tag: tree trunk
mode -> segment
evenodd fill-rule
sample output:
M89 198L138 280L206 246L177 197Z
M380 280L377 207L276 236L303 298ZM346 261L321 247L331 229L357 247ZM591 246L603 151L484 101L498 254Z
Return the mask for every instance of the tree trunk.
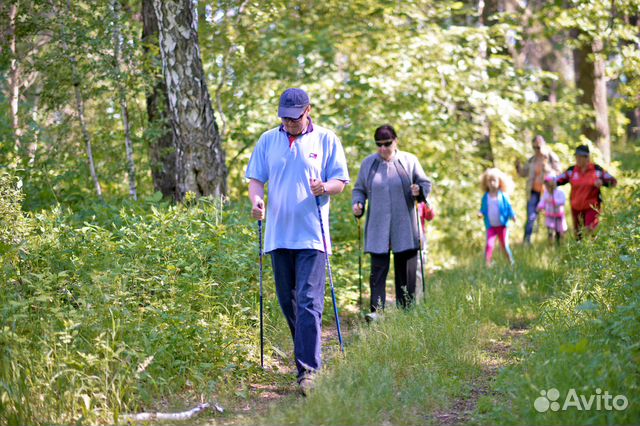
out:
M592 123L584 125L582 132L588 139L597 144L603 155L604 163L608 165L610 161L610 131L608 121L608 108L605 69L605 63L602 57L603 44L601 40L595 40L590 44L574 50L574 62L576 81L576 86L582 91L581 98L582 103L592 108L596 119Z
M478 113L481 124L481 135L476 144L478 148L478 152L482 158L494 166L495 162L491 141L491 123L489 117L482 111ZM496 23L493 17L499 10L499 5L497 0L479 0L478 5L478 10L480 19L479 24L481 27L490 26ZM479 53L482 58L486 60L488 56L486 45Z
M10 4L9 15L9 27L8 31L10 39L9 46L11 57L10 61L9 84L9 100L12 120L12 127L14 138L15 149L19 156L21 145L21 132L19 118L20 73L16 45L16 23L18 8L18 2Z
M172 130L170 126L170 119L168 115L169 108L167 102L167 90L162 75L161 57L154 55L153 51L149 46L153 45L159 48L157 19L153 5L153 0L142 0L142 11L143 29L142 34L143 50L149 64L157 64L151 72L153 83L146 95L146 102L148 121L151 128L155 130L152 134L158 134L150 141L150 164L155 190L161 192L166 197L176 197L176 153Z
M627 128L627 137L629 141L640 141L640 107L635 109L627 112L626 116L629 120L629 124Z
M605 65L605 60L603 51L604 47L602 40L595 40L592 47L595 58L593 62L594 70L594 83L593 106L595 112L594 135L598 147L603 155L603 160L606 165L610 164L611 157L610 136L610 128L608 118L608 106Z
M479 8L481 24L487 26L492 26L497 23L497 19L495 15L500 11L500 5L498 0L479 0L478 7Z
M627 127L627 139L630 141L640 141L640 107L637 107L634 109L626 112L625 115L629 120L629 124ZM625 18L627 24L636 27L636 35L640 38L640 17L637 15L633 15ZM640 44L637 44L639 48Z
M32 118L32 122L33 130L32 140L28 147L27 151L28 157L28 165L32 166L35 164L38 147L40 130L39 123L39 105L41 97L42 91L42 85L38 84L35 91L32 110L31 114Z
M123 83L120 64L120 17L119 9L120 7L119 0L113 0L112 4L114 21L113 39L114 45L114 63L116 75L116 83L118 87L118 93L125 135L125 147L127 160L129 184L130 196L137 201L136 177L135 164L133 154L133 147L130 135L130 129L129 118L125 87Z
M62 43L63 49L69 59L72 69L73 82L76 101L76 106L78 114L78 117L86 147L90 171L94 184L98 198L102 200L102 193L101 186L98 179L93 158L91 140L86 124L84 112L84 104L80 86L80 80L77 68L77 61L74 55L69 52L69 48L65 37L62 37ZM68 16L71 16L71 9L70 0L67 0L67 12ZM63 27L63 31L66 32L66 27Z
M167 88L169 108L173 132L176 143L176 199L181 201L187 192L192 192L198 195L226 195L226 175L225 154L222 148L209 93L207 87L201 59L192 0L154 0L154 6L158 20L160 45Z

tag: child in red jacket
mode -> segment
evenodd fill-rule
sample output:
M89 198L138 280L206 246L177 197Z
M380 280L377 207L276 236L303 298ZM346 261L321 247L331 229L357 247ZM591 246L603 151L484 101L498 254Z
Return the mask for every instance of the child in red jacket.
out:
M575 152L576 164L570 167L563 173L556 178L557 185L571 184L571 193L570 198L574 227L574 231L577 239L581 239L583 235L583 229L586 228L588 232L593 232L598 225L602 201L600 188L603 186L610 187L616 186L617 180L600 166L590 161L590 151L588 145L581 145L577 147Z

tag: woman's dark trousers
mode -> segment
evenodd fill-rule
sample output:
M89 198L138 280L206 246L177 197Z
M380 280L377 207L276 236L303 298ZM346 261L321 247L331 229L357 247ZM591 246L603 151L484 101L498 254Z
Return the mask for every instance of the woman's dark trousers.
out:
M412 304L415 297L418 250L403 251L405 252L394 253L394 265L396 302L397 306L405 308ZM370 308L373 313L378 309L384 309L386 302L386 279L389 271L390 263L390 253L379 254L371 253L371 273L370 277L371 303Z

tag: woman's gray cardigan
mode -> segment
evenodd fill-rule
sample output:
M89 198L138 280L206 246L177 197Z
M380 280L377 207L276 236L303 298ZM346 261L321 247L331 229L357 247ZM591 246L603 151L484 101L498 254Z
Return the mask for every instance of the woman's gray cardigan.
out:
M410 187L413 183L420 185L420 194L417 201L425 201L431 191L432 183L426 176L424 171L415 155L401 151L396 151L395 156L392 161L402 182L403 191L406 205L391 206L392 215L391 226L402 232L407 232L407 240L413 235L413 242L407 241L407 250L419 249L419 240L414 202ZM385 161L376 153L365 158L362 162L356 183L352 192L352 204L359 203L366 207L368 199L367 218L365 232L365 253L385 253L389 251L389 241L380 241L378 229L382 226L386 226L387 221L383 221L376 213L376 193L372 193L372 182L378 167ZM393 249L397 252L405 250Z

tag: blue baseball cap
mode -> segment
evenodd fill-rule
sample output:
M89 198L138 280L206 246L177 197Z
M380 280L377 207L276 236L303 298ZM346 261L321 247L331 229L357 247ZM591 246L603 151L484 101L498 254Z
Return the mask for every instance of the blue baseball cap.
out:
M304 111L310 104L310 99L308 95L304 90L297 88L289 88L281 94L278 111L278 116L282 118L291 118L296 119L302 115Z
M582 144L584 145L580 145L576 148L575 153L576 156L590 156L590 152L589 147L590 146Z

